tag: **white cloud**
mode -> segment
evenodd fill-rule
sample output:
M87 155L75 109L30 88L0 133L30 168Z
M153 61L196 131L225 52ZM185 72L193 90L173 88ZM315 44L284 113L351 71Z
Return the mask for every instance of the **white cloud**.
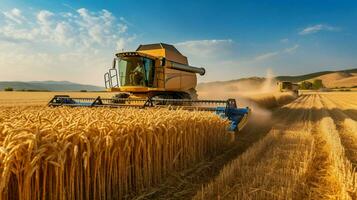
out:
M282 49L284 50L278 51L270 52L259 55L254 58L255 61L261 61L270 59L283 54L292 54L296 52L296 51L300 46L297 44L296 44L293 46L288 48Z
M271 62L273 58L280 57L289 54L289 55L295 53L300 46L296 44L290 47L275 51L265 53L255 56L241 56L237 50L236 43L229 39L221 39L219 40L200 40L186 41L174 44L180 52L187 56L190 64L194 66L206 68L206 74L202 77L198 75L199 81L209 81L218 80L218 77L224 77L224 79L232 79L247 75L246 73L248 68L250 69L254 68L254 71L259 71L259 69L267 67L267 64Z
M133 26L133 24L128 21L128 20L123 17L120 17L119 20L124 23L130 26Z
M299 47L299 46L300 45L296 44L292 47L284 49L285 54L286 53L290 53L291 54L295 52Z
M270 52L259 55L255 57L255 60L259 61L269 59L275 57L281 53L278 51L274 51L276 52Z
M115 17L107 10L103 10L98 13L94 13L84 8L76 10L80 17L76 22L82 30L86 30L87 34L84 32L80 32L88 42L89 41L88 45L95 44L103 44L101 43L107 44L113 42L113 39L118 38L118 34L126 33L127 29L120 28L127 25L123 24L118 24L114 25L115 21ZM118 30L122 30L119 33Z
M266 68L270 67L274 68L276 62L275 58L280 60L279 62L284 59L284 56L289 56L293 54L301 47L297 44L284 48L279 49L275 51L266 52L256 56L252 55L245 55L240 53L239 45L236 45L236 42L230 39L222 39L218 40L200 40L186 41L174 44L180 52L187 56L190 64L197 67L204 67L206 70L206 75L197 77L200 82L235 79L246 76L255 76L264 75Z
M125 33L127 31L128 27L126 24L121 24L120 23L118 32L121 33Z
M188 48L195 49L200 48L200 50L202 50L201 48L207 47L210 48L216 48L223 45L228 45L233 43L234 42L230 39L215 39L211 40L194 40L186 41L178 43L177 43L174 45L180 46L184 48Z
M332 26L321 24L316 24L318 25L310 26L305 28L301 31L298 33L301 35L306 35L316 33L322 31L339 31L340 29L340 28Z
M22 24L25 19L22 15L21 11L19 9L15 8L9 11L3 12L4 16L8 19L12 21L17 23L18 24Z
M120 51L124 49L125 44L125 40L122 38L121 38L117 41L116 46L116 48Z
M204 76L198 76L199 81L217 80L217 76L225 65L225 61L231 58L232 51L232 47L236 44L233 40L229 39L214 39L210 40L206 39L207 40L191 40L177 43L173 44L183 55L187 56L189 64L193 66L200 67L204 67L207 72Z
M54 14L52 12L45 10L41 10L39 13L38 11L37 18L39 24L44 24L48 25L51 24L51 19L50 19Z
M119 38L117 41L116 45L116 49L117 51L121 51L126 50L127 45L125 44L133 42L136 38L136 35L135 34L131 36L126 38Z
M128 26L121 20L116 19L111 12L104 10L93 12L85 8L82 8L64 13L60 13L43 10L31 13L26 13L26 20L23 19L22 11L13 9L4 13L5 23L0 28L0 51L2 52L0 56L0 70L6 72L0 74L0 80L39 80L43 79L66 80L102 85L102 75L107 69L107 64L110 63L115 52L120 49L126 48L137 36L128 34Z
M55 32L54 36L54 40L60 44L64 44L67 46L69 46L73 44L74 42L74 38L72 38L72 35L74 31L72 26L66 22L62 21L62 22L57 23L56 27L54 32Z
M36 16L38 25L37 29L35 26L32 30L34 30L32 31L39 34L43 37L49 39L52 37L53 31L53 24L56 22L53 22L51 18L52 18L54 14L51 12L46 10L41 10Z
M212 40L194 40L186 41L174 44L174 46L178 48L184 55L195 57L199 57L207 59L214 58L218 56L216 55L221 55L229 51L233 42L231 39L214 39Z
M42 10L35 14L37 23L29 23L15 26L9 23L2 27L0 27L0 37L15 40L19 39L26 40L37 43L46 42L50 42L56 46L72 44L78 47L95 48L99 46L112 46L115 48L116 41L120 41L120 37L124 42L127 36L128 26L122 22L118 23L113 15L108 10L102 10L98 12L92 12L84 8L79 8L76 12L58 13L54 13L47 10Z

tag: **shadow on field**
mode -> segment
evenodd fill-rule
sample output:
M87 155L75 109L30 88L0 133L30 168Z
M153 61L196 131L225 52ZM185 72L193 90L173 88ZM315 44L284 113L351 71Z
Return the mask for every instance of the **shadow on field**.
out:
M270 114L261 114L263 113L252 114L251 119L245 128L240 133L236 133L236 137L231 147L230 147L222 153L217 156L194 165L194 167L184 171L173 174L161 185L156 188L151 189L145 193L142 193L134 199L191 199L201 188L203 184L207 184L215 178L219 174L221 169L232 160L247 150L251 146L266 135L271 130L272 126Z

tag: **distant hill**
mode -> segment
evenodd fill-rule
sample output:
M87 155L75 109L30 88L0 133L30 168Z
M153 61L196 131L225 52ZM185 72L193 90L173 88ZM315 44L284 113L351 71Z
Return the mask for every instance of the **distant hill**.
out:
M313 79L324 75L333 73L337 72L348 73L357 73L357 68L353 69L346 70L334 71L324 71L307 74L303 75L295 76L277 76L276 79L280 81L284 81L299 82L306 80Z
M314 79L318 79L322 80L323 85L328 88L345 87L350 87L357 86L357 73L341 72L334 72L332 73L331 73L320 76L310 79L308 79L308 81L313 82Z
M275 80L282 81L289 81L293 82L298 83L302 81L312 81L315 79L321 79L324 85L324 86L332 88L337 87L350 87L357 86L357 68L345 70L335 71L324 71L307 74L303 75L293 76L280 76L274 77ZM255 88L261 87L265 82L267 78L261 77L251 77L249 78L244 78L226 81L221 81L201 83L198 84L197 89L199 91L207 90L207 91L211 90L212 91L221 89L222 90L237 91L252 90Z
M0 81L0 90L2 91L6 88L12 88L15 90L30 90L51 91L78 91L82 90L93 91L102 91L105 89L102 87L91 85L87 85L75 83L67 81L32 81L28 82L6 81Z

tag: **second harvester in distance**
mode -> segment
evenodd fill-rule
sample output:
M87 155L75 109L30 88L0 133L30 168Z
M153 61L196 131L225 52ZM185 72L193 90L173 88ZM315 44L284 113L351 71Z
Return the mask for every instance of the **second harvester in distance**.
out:
M299 85L295 83L293 83L289 81L280 81L278 82L277 82L279 89L280 92L293 92L297 97L299 94Z
M197 73L201 75L205 75L205 69L191 66L189 67L187 58L183 55L172 45L161 43L154 44L140 45L136 51L123 52L117 53L113 61L112 68L104 75L105 85L108 92L115 92L114 97L109 99L98 98L74 98L63 95L57 95L49 101L49 106L70 106L74 107L83 106L98 107L102 106L117 107L123 107L128 106L142 108L168 107L172 109L178 108L189 110L197 110L213 112L222 117L230 120L231 124L229 129L233 131L242 129L247 122L250 111L249 107L243 108L238 108L235 99L221 100L197 100L196 88L197 84Z

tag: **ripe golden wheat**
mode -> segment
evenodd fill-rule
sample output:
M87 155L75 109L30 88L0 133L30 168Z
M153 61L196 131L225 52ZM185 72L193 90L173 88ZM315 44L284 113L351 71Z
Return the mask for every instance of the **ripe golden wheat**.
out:
M162 182L170 173L187 168L200 161L219 152L229 145L233 134L227 131L228 122L221 119L213 113L163 109L146 109L72 108L14 107L0 108L0 200L19 199L25 200L34 199L125 199L142 191Z

